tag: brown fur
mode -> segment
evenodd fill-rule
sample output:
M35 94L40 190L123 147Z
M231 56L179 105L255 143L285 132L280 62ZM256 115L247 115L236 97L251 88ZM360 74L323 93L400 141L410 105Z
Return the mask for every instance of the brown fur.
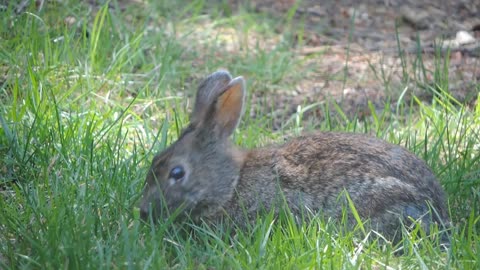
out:
M140 207L143 218L151 212L155 219L160 218L162 208L187 214L194 219L204 218L215 221L229 216L240 226L252 221L261 209L277 209L284 199L294 215L299 215L305 211L328 217L340 218L345 201L341 194L347 191L361 217L370 220L373 227L392 239L400 227L400 220L408 224L411 218L422 221L426 230L432 222L448 222L444 193L436 178L425 163L402 147L363 134L322 132L298 137L283 145L251 150L242 150L233 145L228 138L233 132L241 116L245 93L244 80L240 77L233 80L228 72L220 71L209 76L199 87L191 123L176 142L154 158L147 179ZM185 171L185 177L178 181L169 178L169 173L172 168L180 165ZM430 207L435 208L435 213L429 214Z

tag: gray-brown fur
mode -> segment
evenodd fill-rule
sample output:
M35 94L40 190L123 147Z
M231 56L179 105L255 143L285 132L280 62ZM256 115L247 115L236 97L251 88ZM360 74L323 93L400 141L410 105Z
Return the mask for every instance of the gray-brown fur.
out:
M432 222L448 223L444 192L432 172L423 161L402 147L363 134L320 132L295 138L285 144L250 150L243 150L233 145L229 139L241 117L245 93L244 79L240 77L233 79L227 71L219 71L206 78L199 87L190 125L175 143L154 158L147 179L140 206L142 216L146 218L151 211L155 219L160 218L160 209L165 208L172 212L180 208L181 215L188 214L195 220L202 218L213 221L227 217L242 225L250 221L260 209L278 208L278 203L284 198L293 213L298 216L303 211L328 217L340 218L342 211L342 200L338 198L344 191L348 193L361 217L370 220L373 227L388 237L393 237L400 227L400 219L408 224L410 219L421 220L427 229ZM183 178L173 180L170 171L179 165L185 173ZM435 209L434 213L428 214L430 207Z

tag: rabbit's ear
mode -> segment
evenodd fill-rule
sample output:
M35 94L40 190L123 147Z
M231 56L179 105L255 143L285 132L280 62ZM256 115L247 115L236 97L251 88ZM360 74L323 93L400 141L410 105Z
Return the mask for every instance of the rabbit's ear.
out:
M195 104L190 118L192 122L199 122L203 120L205 114L209 108L211 104L213 104L215 100L218 96L220 92L224 90L231 81L232 77L228 71L222 70L215 72L210 75L202 81L198 88L196 96Z
M227 137L231 135L237 126L241 118L243 111L246 90L244 77L238 77L230 81L230 82L218 96L215 102L210 106L214 106L209 109L209 113L205 115L211 119L205 119L205 121L214 121L214 128L220 137Z

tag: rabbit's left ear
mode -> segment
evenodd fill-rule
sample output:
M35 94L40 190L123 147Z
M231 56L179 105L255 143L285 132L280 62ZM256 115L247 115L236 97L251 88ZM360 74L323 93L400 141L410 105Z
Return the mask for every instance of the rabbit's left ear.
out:
M215 101L219 94L221 94L232 80L232 77L228 71L224 70L220 70L211 74L202 81L198 87L196 95L194 108L190 118L191 122L195 123L199 123L205 119L205 115L208 111L211 106Z
M210 119L204 119L205 122L213 121L213 127L216 134L224 138L229 136L233 133L239 122L243 113L244 103L246 90L244 77L237 77L229 82L222 92L220 91L214 102L210 105L209 112L204 116Z

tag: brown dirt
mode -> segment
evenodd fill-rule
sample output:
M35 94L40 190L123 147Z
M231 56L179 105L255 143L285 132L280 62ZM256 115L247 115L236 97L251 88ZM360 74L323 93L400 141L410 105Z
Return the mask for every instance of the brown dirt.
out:
M436 1L432 0L420 1L371 0L365 1L342 0L338 1L331 0L323 1L305 0L300 2L295 12L295 20L305 24L304 43L298 51L305 56L321 53L320 57L311 57L305 64L305 68L309 75L297 84L294 91L287 91L286 96L274 97L279 108L289 107L289 112L294 112L298 105L332 100L336 101L349 117L356 115L361 118L369 115L368 101L372 103L376 110L383 110L385 99L390 99L394 104L403 90L407 91L404 97L408 100L414 95L425 101L430 101L434 94L428 87L434 87L435 61L442 63L448 58L448 89L454 98L468 106L474 106L478 95L478 82L480 78L480 1ZM295 0L258 0L250 2L254 9L260 12L281 16L294 8ZM466 31L476 39L471 42L452 48L450 52L445 48L439 51L435 49L435 45L448 40L454 40L459 31ZM413 68L418 59L420 55L426 70L426 74L421 73L419 68ZM405 56L406 68L402 68L401 54ZM238 1L231 1L232 6L238 6ZM434 56L438 53L442 54L440 58Z

